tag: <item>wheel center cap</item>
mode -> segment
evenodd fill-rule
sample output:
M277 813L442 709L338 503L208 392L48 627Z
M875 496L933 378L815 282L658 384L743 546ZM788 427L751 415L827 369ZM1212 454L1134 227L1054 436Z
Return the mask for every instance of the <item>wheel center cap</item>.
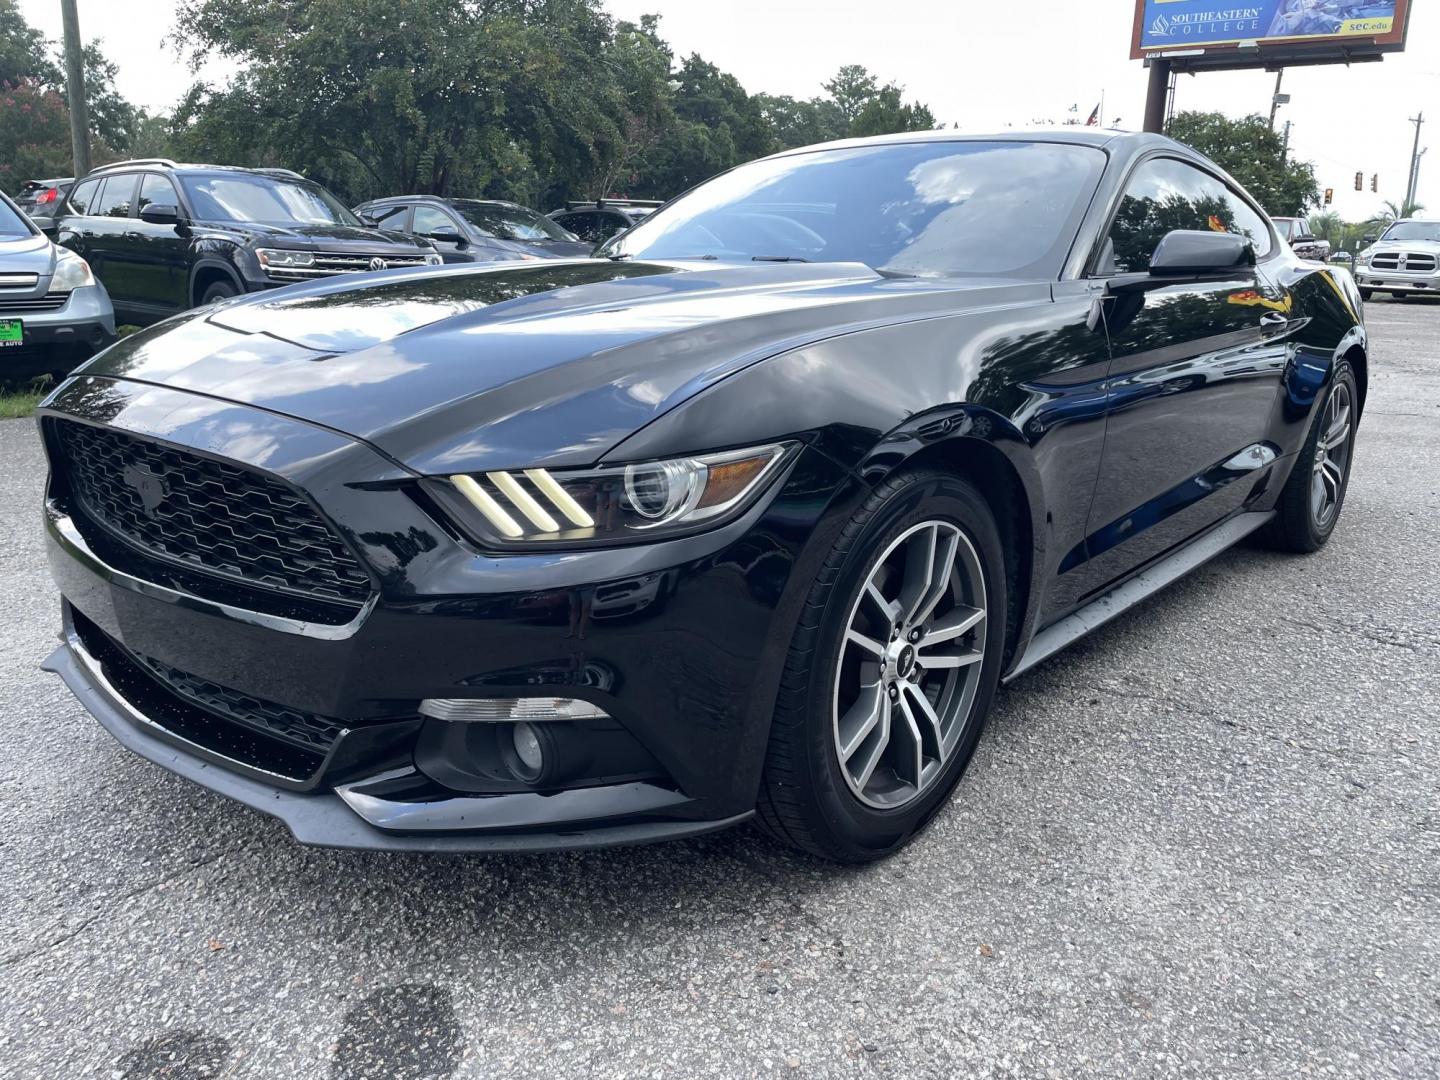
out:
M914 664L915 657L913 647L907 643L899 652L895 660L895 667L898 676L903 678L908 675Z

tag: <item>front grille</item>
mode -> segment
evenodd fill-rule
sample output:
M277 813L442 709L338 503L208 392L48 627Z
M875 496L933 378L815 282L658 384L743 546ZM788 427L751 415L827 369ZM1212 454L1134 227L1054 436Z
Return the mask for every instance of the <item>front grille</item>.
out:
M130 651L130 656L174 694L190 703L224 718L317 753L323 756L347 727L341 720L308 713L236 691L168 666L157 660Z
M35 273L15 272L17 273L0 273L0 289L30 289L35 287L39 280L39 275Z
M407 255L338 253L317 252L310 267L269 267L266 272L273 280L300 281L346 273L369 272L373 259L382 259L386 266L373 269L410 268L427 266L427 256L423 254Z
M1375 254L1371 261L1371 269L1386 270L1401 270L1409 272L1426 273L1434 272L1437 265L1436 256L1430 253L1414 252L1396 252L1392 251Z
M64 306L70 297L69 293L51 293L36 297L25 298L7 297L0 293L0 314L38 312L57 310Z
M282 483L261 474L105 428L57 420L57 439L74 496L89 519L151 555L260 587L360 606L370 597L371 581L344 544L310 504Z

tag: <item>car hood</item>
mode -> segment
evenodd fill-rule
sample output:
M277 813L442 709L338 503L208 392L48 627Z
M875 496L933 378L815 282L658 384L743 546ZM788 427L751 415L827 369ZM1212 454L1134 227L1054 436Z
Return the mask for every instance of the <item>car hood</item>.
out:
M1364 253L1372 255L1376 253L1392 251L1422 252L1440 256L1440 242L1425 240L1383 240L1377 242L1366 249Z
M435 474L485 469L589 464L664 411L743 366L797 345L863 327L919 317L936 310L937 294L986 289L986 282L941 285L916 279L886 279L860 264L779 264L732 266L703 262L673 264L579 260L493 264L368 276L365 282L331 281L245 297L170 320L127 338L83 369L85 373L159 384L250 404L361 437L418 473Z
M427 250L432 246L426 241L422 241L402 233L357 226L314 224L273 225L254 223L212 222L195 222L197 226L247 234L256 241L281 243L284 247L305 250L360 250L384 252L389 249L402 249L408 253L418 249Z
M41 277L47 277L53 272L55 256L54 245L47 237L29 235L21 237L0 237L0 274L35 274Z

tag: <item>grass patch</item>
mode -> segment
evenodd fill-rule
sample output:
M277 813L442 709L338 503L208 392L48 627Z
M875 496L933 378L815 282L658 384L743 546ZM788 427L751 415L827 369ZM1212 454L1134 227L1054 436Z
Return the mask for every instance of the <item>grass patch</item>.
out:
M0 383L0 420L17 419L30 416L43 397L47 395L54 386L54 381L51 376L45 375L24 383Z

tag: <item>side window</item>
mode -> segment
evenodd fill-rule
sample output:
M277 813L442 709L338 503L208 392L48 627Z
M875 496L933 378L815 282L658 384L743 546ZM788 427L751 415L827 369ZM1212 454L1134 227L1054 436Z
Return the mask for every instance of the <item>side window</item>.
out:
M100 190L94 198L89 211L91 216L128 217L135 192L138 176L132 173L104 177Z
M428 205L416 205L414 209L412 232L420 236L428 236L436 232L444 230L459 232L458 226L448 213L436 207Z
M1249 237L1255 243L1257 255L1269 249L1268 235L1259 216L1217 179L1189 164L1174 159L1156 158L1142 164L1131 177L1111 228L1100 273L1127 273L1148 271L1150 257L1165 234L1176 229L1230 232Z
M140 210L151 204L179 206L179 200L174 186L167 177L154 173L147 173L142 175L138 198L138 205Z
M374 221L379 228L404 231L404 216L409 207L406 203L388 205L372 206L365 211L366 215Z
M591 243L599 243L610 238L616 230L612 228L607 216L595 211L583 211L563 215L555 219L559 224L585 241Z
M101 182L99 179L91 179L81 183L74 188L70 196L70 206L75 213L82 215L89 213L89 208Z

